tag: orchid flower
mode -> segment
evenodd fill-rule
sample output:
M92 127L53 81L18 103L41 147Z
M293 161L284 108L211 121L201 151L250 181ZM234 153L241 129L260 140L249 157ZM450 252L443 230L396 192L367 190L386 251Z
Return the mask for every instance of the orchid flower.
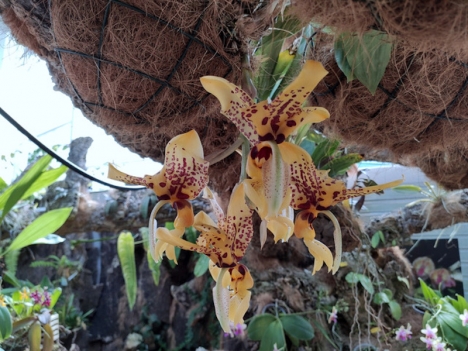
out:
M290 170L291 174L290 186L292 191L292 197L291 206L295 209L300 211L296 216L294 226L294 235L302 239L315 259L313 271L314 273L322 267L324 262L334 274L338 269L341 261L342 242L341 244L341 231L340 226L336 218L329 210L329 208L347 199L381 191L381 190L401 184L402 180L398 180L380 185L354 189L347 189L345 184L342 181L334 179L328 176L328 171L317 170L309 154L303 149L295 145L291 144L287 146L291 149L288 153L291 164ZM320 212L330 218L335 228L334 234L335 246L335 259L330 250L323 244L315 239L315 231L312 224Z
M406 329L404 326L400 326L400 328L399 329L395 331L396 340L400 341L405 342L412 338L412 335L411 326L408 322Z
M244 184L239 184L234 189L231 195L226 217L210 190L206 188L206 195L210 200L218 221L217 225L204 211L199 212L195 217L193 226L200 232L196 243L189 242L180 237L170 235L167 231L157 231L156 236L159 241L184 249L204 254L210 258L209 268L214 279L217 283L213 290L216 314L225 333L230 333L230 324L243 324L243 317L249 306L251 294L250 290L253 286L253 279L247 267L238 262L244 255L253 235L252 213L245 201Z
M319 62L313 61L307 61L297 78L288 87L272 101L267 100L256 103L248 94L238 87L222 78L211 76L202 77L201 82L204 88L218 98L221 104L221 112L232 121L249 141L252 146L247 163L247 173L250 178L244 181L246 195L255 206L262 220L266 222L263 226L265 235L260 236L266 239L266 226L274 234L276 242L281 239L286 241L293 233L293 223L289 217L283 214L288 211L291 195L289 187L289 169L286 139L303 125L322 121L328 118L329 114L326 109L318 107L302 107L308 96L327 72Z
M155 240L155 218L157 213L162 206L169 203L177 210L177 216L174 222L174 229L170 231L165 228L157 228L156 232L163 231L170 236L181 237L184 233L186 228L192 226L194 222L194 216L191 204L188 200L194 200L208 184L208 171L209 163L204 160L203 149L198 134L193 130L183 134L179 135L170 140L166 147L165 154L165 162L163 167L157 174L140 177L131 176L116 169L113 165L109 163L109 178L131 184L142 185L154 191L159 200L151 214L149 223L150 233L150 250L153 257L156 261L160 259L165 251L168 258L176 261L175 248L167 243Z

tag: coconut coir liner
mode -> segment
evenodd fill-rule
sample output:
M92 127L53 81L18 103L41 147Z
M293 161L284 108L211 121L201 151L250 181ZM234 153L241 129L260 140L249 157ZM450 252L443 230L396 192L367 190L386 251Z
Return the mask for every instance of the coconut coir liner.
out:
M428 52L435 50L446 52L458 59L464 59L468 57L468 2L464 0L404 0L400 1L390 0L369 0L365 1L347 0L294 0L292 4L291 12L300 18L304 24L312 21L321 25L332 27L336 34L347 32L362 34L370 29L376 29L387 33L398 38L403 45L417 52Z
M454 59L442 52L417 53L397 44L394 48L390 62L374 96L357 80L347 84L345 75L339 69L335 61L332 49L332 36L321 34L317 38L312 57L322 62L329 73L314 91L313 103L327 108L332 116L324 123L328 132L335 135L349 144L359 144L374 149L387 149L397 155L423 154L429 152L441 151L457 146L467 145L466 134L468 130L468 67L465 63Z
M141 155L163 161L165 144L176 135L194 128L200 135L206 155L229 146L237 137L237 130L219 111L219 103L202 88L199 79L202 75L220 76L239 84L241 53L232 34L236 19L242 16L245 9L228 1L136 0L119 1L91 0L75 1L71 0L51 1L12 1L0 6L2 17L16 39L46 60L58 89L71 97L74 103L89 119L112 135L122 145ZM217 190L224 191L238 180L236 156L232 156L229 160L211 167L211 178L217 185Z

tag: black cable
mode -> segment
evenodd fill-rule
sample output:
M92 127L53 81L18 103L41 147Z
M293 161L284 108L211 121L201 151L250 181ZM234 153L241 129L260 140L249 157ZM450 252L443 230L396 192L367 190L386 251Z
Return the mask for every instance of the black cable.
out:
M84 170L68 160L65 159L60 156L54 151L45 145L35 137L31 134L22 126L0 107L0 114L11 124L20 132L41 149L59 162L68 167L68 168L86 178L106 186L117 189L122 191L135 190L140 190L147 188L143 186L120 186L109 183L101 179L95 177L88 173Z

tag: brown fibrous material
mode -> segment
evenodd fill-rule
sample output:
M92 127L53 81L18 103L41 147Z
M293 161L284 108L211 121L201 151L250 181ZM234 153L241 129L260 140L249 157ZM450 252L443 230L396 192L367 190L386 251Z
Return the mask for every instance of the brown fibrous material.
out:
M195 129L200 136L206 155L227 147L237 139L238 131L219 111L219 102L202 88L199 78L206 75L222 76L238 85L241 71L241 42L234 36L236 20L244 15L245 7L230 1L136 0L114 1L103 0L19 1L13 0L0 9L3 18L18 42L28 47L48 62L50 71L58 89L71 97L76 107L80 108L89 119L112 135L119 143L144 157L163 161L166 142L176 135ZM211 178L219 192L229 188L238 180L238 157L232 156L228 163L222 162L211 167ZM257 23L250 31L258 31L263 23Z
M404 1L384 0L357 1L353 0L294 0L292 4L292 13L298 16L305 23L312 21L321 25L332 27L336 34L347 32L362 34L371 29L376 29L397 37L403 45L417 52L429 52L436 49L445 52L459 59L468 58L468 3L464 0L408 0Z
M449 149L468 147L466 136L468 129L468 65L440 51L426 52L414 52L399 44L395 45L390 62L375 94L371 94L366 87L356 80L347 83L346 78L336 64L332 50L332 37L322 33L318 35L312 57L324 63L329 73L314 91L312 103L327 108L332 116L325 123L325 131L343 140L349 145L363 145L374 150L389 150L398 158L404 155L424 155L430 153L444 152Z

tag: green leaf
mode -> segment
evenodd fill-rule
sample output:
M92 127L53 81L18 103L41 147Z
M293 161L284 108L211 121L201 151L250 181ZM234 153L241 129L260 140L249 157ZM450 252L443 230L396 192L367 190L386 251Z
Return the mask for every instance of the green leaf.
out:
M255 77L255 84L257 89L258 100L266 100L274 89L275 84L278 80L278 72L274 75L280 52L282 51L284 40L300 30L301 29L300 22L292 16L278 16L272 31L269 35L263 36L261 40L261 44L255 54L256 56L260 57L260 66L258 70L258 74ZM282 71L278 67L277 71Z
M191 242L192 243L196 243L197 237L197 233L196 229L192 226L187 228L186 227L185 234L187 241Z
M62 293L62 289L60 287L56 287L51 294L51 300L49 308L52 309L53 309Z
M339 141L337 140L330 140L326 139L318 144L315 149L311 157L314 162L317 166L317 168L321 169L320 165L322 161L328 158L332 157L339 145Z
M30 224L17 236L6 250L5 253L14 250L19 250L27 246L32 244L37 240L46 236L54 232L62 226L69 216L73 208L71 207L58 209L47 212L37 218Z
M393 300L392 299L389 303L389 306L392 317L397 321L400 320L400 319L402 315L402 310L400 305L397 301Z
M16 276L17 266L20 250L13 250L8 252L7 252L4 256L6 267L7 270L14 276Z
M130 310L132 310L136 300L137 290L137 280L135 259L134 248L134 238L130 232L122 232L118 238L117 245L117 249L120 262L122 269L123 276L125 281L126 291Z
M456 350L466 350L467 343L467 339L455 331L447 324L442 320L439 318L437 318L443 336L445 340L451 344Z
M362 274L359 274L358 277L361 284L371 295L375 293L374 287L369 277L366 276Z
M374 234L371 239L371 245L373 248L377 248L380 242L380 237L378 233L377 232L375 233Z
M410 288L410 284L408 278L399 276L397 276L398 281L400 281L404 283L407 287L409 290Z
M261 340L269 326L273 322L277 320L277 318L271 314L266 313L260 315L254 316L250 322L247 329L248 337L252 340L258 341Z
M276 343L278 349L284 348L286 345L285 337L283 327L280 320L276 319L270 324L262 337L259 351L272 351Z
M22 286L21 285L17 278L14 275L7 271L3 271L3 277L2 275L3 280L13 286L18 288Z
M361 37L351 33L342 33L335 41L335 58L340 69L344 72L347 77L349 82L357 78L374 95L379 84L385 72L387 66L390 60L393 45L390 38L386 33L374 30L370 30Z
M360 154L354 153L344 155L333 159L322 167L319 169L326 170L330 170L329 175L330 177L334 177L338 175L344 175L348 169L354 164L359 162L363 160L363 158Z
M42 351L52 351L54 346L53 333L53 331L50 325L51 324L45 324L44 326L43 324L43 329L44 333L43 334L42 347Z
M157 262L155 262L151 255L151 254L148 250L147 253L147 259L149 268L151 271L153 280L156 286L160 285L159 284L160 274L160 267L162 260L160 260Z
M44 169L48 166L52 159L48 154L37 161L22 177L17 183L8 188L5 192L0 195L0 210L2 210L2 217L0 217L0 224L5 217L8 213L18 201L22 198L32 185L39 177Z
M29 188L22 197L22 199L27 198L32 195L36 192L51 185L63 174L69 169L63 165L60 167L42 172L38 178Z
M380 305L384 303L389 303L392 299L392 294L390 290L385 288L384 291L381 292L376 293L373 299L373 302ZM385 291L385 290L389 290L387 291ZM390 292L390 296L389 294Z
M298 315L290 314L280 314L280 320L283 326L284 330L289 337L296 338L300 340L311 340L314 336L314 330L309 322L304 318Z
M427 302L433 306L436 306L440 298L440 296L432 289L421 279L419 279L421 287L421 290L426 301Z
M2 177L0 177L0 193L5 189L6 189L8 185L6 183Z
M346 275L345 279L348 283L352 284L356 284L359 280L359 274L354 272L350 272Z
M209 261L210 261L209 257L202 254L201 254L198 259L195 265L194 270L194 274L196 277L200 277L201 276L207 272L209 267Z
M460 314L461 314L465 311L463 310L468 310L468 303L466 299L462 296L457 294L457 298L459 309Z
M6 308L8 307L0 306L0 341L7 339L10 336L12 332L12 319L9 310Z
M425 311L423 316L423 320L422 325L425 327L428 323L429 325L429 321L432 317L431 313L429 311ZM432 324L431 327L433 327Z
M41 351L41 336L42 332L41 330L41 326L39 322L34 322L30 327L28 331L28 337L29 347L30 351Z
M464 327L459 317L459 313L449 302L444 299L441 300L442 309L438 316L438 317L445 322L453 329L458 333L462 335L466 338L468 338L468 328Z

